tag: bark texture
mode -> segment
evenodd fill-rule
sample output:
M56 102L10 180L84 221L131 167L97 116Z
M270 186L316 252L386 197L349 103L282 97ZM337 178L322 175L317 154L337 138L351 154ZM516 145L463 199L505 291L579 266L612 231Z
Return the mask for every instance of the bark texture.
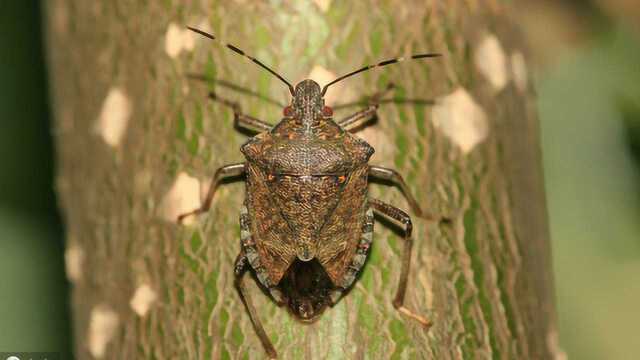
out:
M102 1L54 0L46 2L47 37L58 156L58 189L66 219L68 238L67 265L72 282L76 356L81 359L97 357L175 359L261 358L265 355L233 285L233 262L239 250L238 214L243 197L242 182L222 185L209 212L187 227L166 219L166 195L183 172L205 184L218 166L243 160L238 148L247 137L234 129L230 110L206 100L207 88L240 102L245 113L276 123L282 110L268 102L219 85L221 79L284 102L289 100L287 89L268 73L217 44L181 34L185 25L202 26L278 70L291 81L302 80L318 65L338 75L382 59L419 52L443 52L441 60L407 62L354 77L329 90L330 103L355 101L380 89L392 80L398 87L392 97L422 101L385 103L381 108L378 122L358 133L377 150L371 163L398 169L426 210L453 215L452 225L439 225L414 218L414 250L406 306L434 320L429 333L394 310L392 300L400 271L401 235L377 222L372 253L354 290L312 325L299 324L282 308L278 308L249 281L251 291L266 330L282 358L335 359L423 358L428 359L553 359L557 340L549 243L535 106L531 85L522 86L522 63L512 64L511 53L526 53L516 26L510 19L508 5L492 0L362 1ZM482 122L463 125L447 136L446 110L436 127L434 107L447 105L446 96L463 89L486 115L486 137L470 145L454 140L483 133ZM505 57L506 84L496 89L473 60L487 34L496 35ZM105 134L98 118L115 110L115 119L128 119L120 142ZM371 195L409 211L398 190L382 185L370 185ZM145 285L156 296L144 317L134 310L134 293ZM188 79L187 73L202 74L218 80L217 84ZM115 88L119 95L114 110L105 104ZM342 110L337 116L357 110L358 106ZM105 352L98 348L104 334Z

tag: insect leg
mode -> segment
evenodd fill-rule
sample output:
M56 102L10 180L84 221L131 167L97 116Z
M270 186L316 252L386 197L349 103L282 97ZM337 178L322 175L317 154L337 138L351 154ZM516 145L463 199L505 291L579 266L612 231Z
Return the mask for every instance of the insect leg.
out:
M240 105L236 102L231 101L220 97L214 92L210 92L209 97L211 100L216 101L231 108L234 114L234 121L236 126L242 128L246 129L250 131L258 133L268 131L272 128L272 125L266 122L248 115L242 113Z
M380 100L385 94L394 88L394 84L390 83L384 89L378 92L371 96L368 107L353 114L337 121L338 125L347 130L349 130L360 127L375 117L380 101Z
M393 206L376 199L369 199L369 203L376 213L399 222L405 227L404 246L400 278L398 288L393 303L394 307L401 313L417 321L427 328L431 326L431 322L425 318L416 314L405 307L404 303L410 266L412 246L412 222L410 217L403 211Z
M245 254L241 252L236 259L234 268L235 280L234 284L239 293L240 297L246 308L253 326L263 346L269 357L273 359L277 358L277 353L266 333L258 317L250 297L245 288L243 279L246 272L249 268L249 264Z
M237 164L232 164L224 166L218 169L212 179L208 192L204 201L201 207L187 213L183 214L178 217L178 222L181 223L185 217L193 215L197 215L209 210L214 195L220 182L225 178L242 175L245 170L245 163L239 163Z
M392 169L370 165L369 168L369 175L374 178L389 181L400 188L413 212L419 217L429 220L448 222L450 219L424 212L415 198L401 175L396 171Z

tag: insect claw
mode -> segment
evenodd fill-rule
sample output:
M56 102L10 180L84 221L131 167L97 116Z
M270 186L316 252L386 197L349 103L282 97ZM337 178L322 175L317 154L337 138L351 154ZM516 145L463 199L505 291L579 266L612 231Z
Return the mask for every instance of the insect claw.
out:
M419 322L425 329L426 330L430 329L433 324L428 320L426 318L416 314L411 311L405 307L401 306L397 308L399 312Z
M193 211L191 212L179 215L177 218L177 223L180 225L184 225L184 219L191 216L198 215L199 212L197 211Z

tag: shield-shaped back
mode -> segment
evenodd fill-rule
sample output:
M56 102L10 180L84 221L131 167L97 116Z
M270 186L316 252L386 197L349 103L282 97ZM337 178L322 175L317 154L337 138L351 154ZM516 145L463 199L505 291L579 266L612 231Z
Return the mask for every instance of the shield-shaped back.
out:
M327 146L327 141L316 141L312 139L284 139L265 134L253 139L241 149L247 158L247 194L246 203L251 220L251 231L262 266L267 271L270 284L276 285L296 258L303 261L318 260L334 284L338 285L358 245L365 212L367 189L367 162L373 151L365 142L346 133Z

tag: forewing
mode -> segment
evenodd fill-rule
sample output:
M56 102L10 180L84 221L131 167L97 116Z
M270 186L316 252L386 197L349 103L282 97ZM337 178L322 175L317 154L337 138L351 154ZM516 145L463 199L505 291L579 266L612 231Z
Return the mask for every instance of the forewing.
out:
M268 182L264 173L255 164L248 164L247 169L247 206L251 221L251 229L262 266L266 269L272 284L278 283L295 258L294 237L292 230L283 217L268 187Z
M350 174L339 202L325 224L320 234L320 244L317 257L334 284L341 284L341 280L355 253L362 233L362 226L364 221L367 191L367 165L358 168Z

